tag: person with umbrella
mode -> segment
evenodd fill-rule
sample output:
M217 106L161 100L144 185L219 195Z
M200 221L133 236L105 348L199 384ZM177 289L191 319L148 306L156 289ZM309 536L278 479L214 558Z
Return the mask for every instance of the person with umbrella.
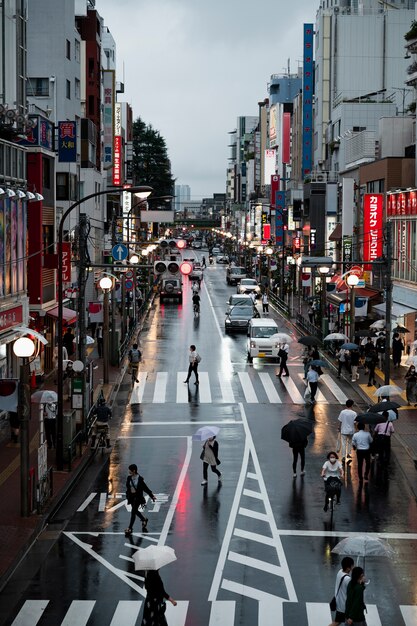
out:
M340 626L340 624L345 624L345 608L347 589L350 580L350 574L354 566L354 561L350 556L345 556L341 562L341 568L336 575L335 586L335 593L334 598L336 605L336 610L335 618L329 626Z
M139 507L144 505L146 501L143 494L147 493L151 499L155 502L156 498L150 489L146 484L142 476L138 474L138 469L136 464L130 464L128 470L130 471L126 481L126 495L128 503L132 506L129 526L125 530L125 535L131 535L136 516L140 518L142 522L142 531L147 533L147 528L148 518L144 517L139 510Z
M297 474L296 472L298 457L300 457L301 469L301 476L305 475L305 449L308 444L308 437L312 431L312 424L309 420L303 419L290 420L281 430L281 438L285 441L287 441L293 453L293 477L296 478Z
M394 432L393 422L389 420L389 415L388 411L384 411L381 415L385 418L385 422L377 424L374 429L374 440L378 454L378 459L381 464L389 464L390 460L391 446L391 436Z
M398 368L401 364L402 353L404 349L404 344L398 332L395 332L393 336L392 345L392 357L394 368Z
M158 570L148 570L145 574L145 588L147 593L144 604L143 618L140 626L168 626L165 615L166 605L166 601L170 601L173 606L177 606L177 602L166 592Z
M281 343L279 348L278 355L280 359L280 369L278 374L276 375L280 378L283 374L283 370L285 372L284 376L289 376L289 372L287 364L288 357L289 351L289 344L285 342L286 343Z
M203 480L201 483L202 487L208 484L208 466L210 465L212 472L216 474L220 483L222 479L222 473L216 468L221 463L218 457L219 444L216 439L216 436L212 436L204 442L203 447L200 458L203 462Z
M328 498L336 494L337 504L340 504L340 500L342 481L344 475L342 463L338 460L338 456L336 452L332 451L327 455L327 459L322 468L321 475L325 482L325 504L323 509L326 513L328 509Z
M376 385L375 370L378 358L377 353L372 343L367 352L365 350L365 367L369 374L368 382L367 386L369 387L373 385Z
M364 570L360 567L353 567L351 574L351 579L347 587L345 611L346 624L357 626L366 626L365 614L364 614L366 607L364 602L365 580Z
M357 346L356 348L351 350L350 355L351 377L351 382L355 382L359 380L359 376L358 369L360 361L359 347Z
M370 450L372 442L372 437L370 433L365 430L365 424L359 421L357 426L358 430L352 437L352 443L353 447L356 451L357 459L357 469L359 481L361 484L363 481L363 464L365 461L365 471L364 480L368 481L370 466Z
M405 376L406 384L406 396L409 407L412 403L417 407L417 374L415 366L411 365L408 370Z

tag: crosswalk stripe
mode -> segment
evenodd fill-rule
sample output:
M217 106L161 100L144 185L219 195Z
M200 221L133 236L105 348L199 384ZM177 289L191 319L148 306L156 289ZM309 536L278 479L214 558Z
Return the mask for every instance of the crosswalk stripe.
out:
M211 403L212 401L210 388L209 377L208 372L200 372L199 375L199 399L201 403Z
M328 401L320 390L318 387L315 398L317 402L325 403L328 404ZM307 386L307 381L303 380L303 375L302 373L298 373L299 377L302 381L305 386Z
M154 390L153 403L165 403L166 395L166 391L168 376L168 372L158 372L156 375L155 387Z
M245 539L249 541L255 541L262 544L270 546L276 546L273 538L267 536L237 528L235 528L233 532L234 535Z
M281 400L276 389L272 380L269 374L265 372L260 372L259 375L260 378L268 398L271 403L281 403Z
M252 518L252 519L256 519L267 522L267 524L270 520L267 514L251 510L244 507L240 507L238 513L241 515Z
M259 602L258 626L283 626L284 622L283 617L283 603L281 599L273 596L264 599Z
M405 626L415 626L417 623L417 606L413 606L401 605L400 608L405 624Z
M214 601L211 608L209 626L233 626L235 621L235 615L236 601Z
M328 624L332 619L330 608L328 603L316 603L306 602L306 609L308 621L309 626L316 626L319 624Z
M248 556L244 554L237 553L233 551L229 551L228 556L229 560L240 564L246 567L250 567L267 572L273 575L282 576L282 569L280 566L274 565L265 561Z
M258 399L257 397L248 372L238 372L239 379L245 396L246 402L251 403L258 403Z
M226 375L219 371L218 375L222 396L222 403L235 403L235 398L232 387L231 382L226 376Z
M93 610L95 604L95 600L73 600L60 626L86 626Z
M366 608L366 620L367 626L382 626L377 607L376 605L368 605L367 603Z
M110 626L135 626L142 606L142 601L119 601L112 619Z
M243 490L243 495L254 498L260 500L264 499L263 498L262 494L260 492L256 492L252 490L246 489Z
M305 404L305 400L299 391L291 377L283 377L280 379L286 388L294 404Z
M19 613L13 622L11 626L35 626L41 618L43 614L49 603L49 600L26 600L24 604Z
M348 398L333 379L327 374L322 374L321 379L336 398L340 404L345 404Z
M130 404L135 404L142 403L146 383L148 372L139 372L139 383L135 383L133 387L130 400Z
M175 607L169 602L166 603L166 611L165 615L167 621L170 626L185 626L189 603L188 601L178 601Z
M184 380L185 380L187 376L187 372L177 372L177 380L176 403L188 403L188 388L186 384L184 384Z

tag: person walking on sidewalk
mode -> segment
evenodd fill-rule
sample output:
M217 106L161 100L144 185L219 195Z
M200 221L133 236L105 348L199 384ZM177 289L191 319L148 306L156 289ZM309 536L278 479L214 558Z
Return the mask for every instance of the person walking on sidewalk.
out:
M63 337L63 345L66 349L69 357L71 359L75 351L74 345L75 337L72 331L72 327L68 327Z
M357 350L353 350L352 349L350 358L351 374L351 382L355 382L359 379L359 375L358 370L360 358L359 351Z
M417 373L414 365L411 365L405 376L406 384L406 398L409 406L412 404L417 407Z
M349 398L346 402L346 408L341 411L337 420L340 422L339 428L341 436L341 443L342 463L346 461L348 465L352 462L351 457L352 440L355 430L355 421L357 414L352 408L354 401Z
M203 462L203 480L201 483L203 486L208 484L208 466L210 465L212 472L218 476L218 481L221 482L222 478L222 473L216 468L221 463L218 457L218 453L219 447L216 437L211 437L204 442L202 451L200 457Z
M342 369L344 366L349 374L351 373L350 364L350 353L347 349L340 348L338 352L337 351L336 356L338 360L338 374L337 376L340 380L341 374Z
M45 433L48 449L55 448L56 446L56 421L57 407L56 403L51 402L46 404L44 408L44 419Z
M317 391L318 385L319 375L317 371L314 366L310 365L310 368L307 374L307 384L309 385L310 391L310 401L311 403L315 403L315 396Z
M352 436L352 443L353 447L356 451L357 459L357 471L360 484L363 480L368 481L370 466L370 449L372 442L372 437L370 433L365 430L365 424L361 423L358 423L358 431ZM365 461L365 473L363 478L363 464Z
M334 597L336 601L336 611L335 618L329 626L340 626L341 624L345 624L345 608L347 589L349 583L351 579L350 574L354 566L354 560L348 556L342 559L341 564L341 568L336 576L335 585L335 593Z
M374 429L374 441L378 455L378 461L383 465L388 465L390 461L391 447L391 437L394 432L393 422L389 420L389 415L388 411L384 411L382 414L386 421L382 423L377 424Z
M394 368L398 368L401 364L402 355L404 348L404 344L398 332L393 334L392 347L392 357Z
M185 379L184 383L188 384L192 373L194 372L195 378L195 385L199 385L198 365L201 361L201 357L196 350L196 346L192 344L190 347L189 358L189 366L186 381Z
M265 291L262 295L262 307L263 313L268 314L269 310L269 301L267 292Z
M284 377L285 376L289 377L289 372L287 364L288 357L289 351L289 347L288 343L283 343L285 344L281 344L278 353L278 355L280 359L280 369L278 374L276 375L279 377L283 376L282 372L285 371Z
M138 469L136 464L131 464L128 469L129 473L126 482L126 498L129 504L131 504L131 515L129 525L124 532L128 535L132 534L134 524L136 517L139 517L142 522L142 531L147 533L147 527L148 519L139 511L139 507L143 507L146 503L144 492L155 502L156 498L150 489L146 484L143 477L138 474Z
M99 358L102 358L103 354L103 324L99 322L96 333L97 347Z
M308 315L310 323L313 324L315 323L315 310L311 304L308 309Z
M365 357L365 366L369 373L368 383L367 386L369 387L376 384L375 372L375 368L377 363L377 353L374 347L371 347L367 353Z

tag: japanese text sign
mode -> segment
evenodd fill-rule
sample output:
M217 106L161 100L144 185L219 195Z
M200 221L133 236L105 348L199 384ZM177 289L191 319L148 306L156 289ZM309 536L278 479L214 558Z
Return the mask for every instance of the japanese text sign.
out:
M382 256L383 248L383 194L365 194L363 204L364 215L363 256L363 261L373 261ZM370 271L373 267L369 264L363 269Z

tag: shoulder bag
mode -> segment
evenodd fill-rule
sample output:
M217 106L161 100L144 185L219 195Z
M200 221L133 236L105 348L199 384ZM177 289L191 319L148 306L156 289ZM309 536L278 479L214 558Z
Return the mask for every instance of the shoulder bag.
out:
M336 611L337 609L337 603L336 599L341 587L341 585L345 577L349 575L345 574L341 579L340 583L335 596L334 595L329 604L331 611Z

